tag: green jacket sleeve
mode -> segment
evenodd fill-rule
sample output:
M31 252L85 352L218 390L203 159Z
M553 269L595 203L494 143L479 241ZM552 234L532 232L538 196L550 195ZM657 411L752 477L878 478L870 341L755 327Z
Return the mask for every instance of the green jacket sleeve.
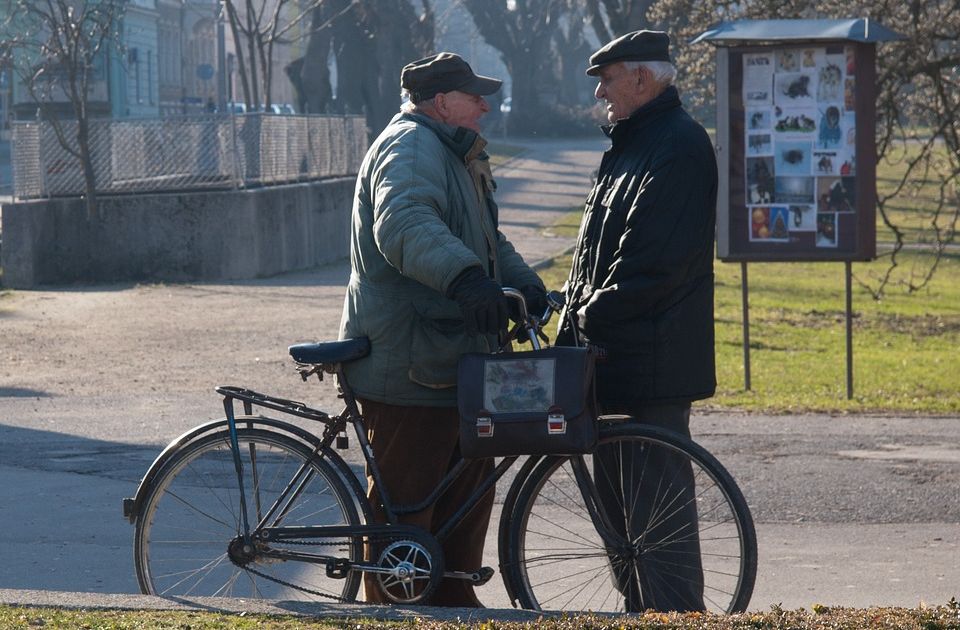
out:
M447 204L447 185L444 164L446 150L428 131L412 128L394 138L392 144L380 152L380 159L372 166L371 184L374 218L374 240L387 261L401 273L444 294L452 281L468 266L481 265L481 261L462 241L452 234L443 217Z
M503 234L498 229L498 259L500 264L503 286L510 286L518 289L528 285L536 285L543 287L543 283L535 271L531 269Z

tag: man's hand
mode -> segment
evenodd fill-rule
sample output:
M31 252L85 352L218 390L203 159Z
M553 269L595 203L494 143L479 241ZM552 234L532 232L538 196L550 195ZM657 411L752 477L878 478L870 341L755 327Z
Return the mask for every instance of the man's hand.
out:
M542 317L548 307L546 290L539 285L525 285L519 289L525 299L528 313L537 317Z
M508 329L508 304L500 285L486 275L480 267L474 266L468 268L455 279L448 290L448 297L456 301L463 316L467 334L474 336L481 334L497 334Z

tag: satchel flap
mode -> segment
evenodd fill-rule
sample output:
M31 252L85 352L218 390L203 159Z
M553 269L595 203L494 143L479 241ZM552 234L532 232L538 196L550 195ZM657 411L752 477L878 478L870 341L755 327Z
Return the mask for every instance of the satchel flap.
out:
M466 354L461 356L458 368L458 405L460 416L465 419L475 418L482 408L497 421L528 421L545 420L549 412L559 408L566 419L579 416L592 401L593 357L585 348L560 347L526 352L491 354Z

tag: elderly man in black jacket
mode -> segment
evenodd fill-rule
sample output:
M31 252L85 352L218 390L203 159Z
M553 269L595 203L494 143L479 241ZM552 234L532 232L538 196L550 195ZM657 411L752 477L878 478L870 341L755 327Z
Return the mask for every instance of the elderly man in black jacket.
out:
M690 402L712 396L715 390L713 306L713 246L718 175L713 148L705 130L684 111L673 83L676 72L669 59L669 36L661 31L636 31L612 41L591 56L588 74L599 77L595 96L606 103L609 125L602 128L613 144L603 155L595 186L588 197L566 291L568 316L563 320L557 343L590 345L598 351L597 392L603 412L621 414L689 436ZM656 535L651 526L667 532L684 526L693 532L686 542L647 556L635 564L613 561L614 580L629 610L699 610L704 608L696 507L692 500L666 523L651 524L650 515L643 512L643 497L654 493L659 479L682 478L691 499L693 480L689 463L660 453L620 452L595 456L597 485L608 513L629 511L617 495L641 494L632 514L613 515L610 521L630 530L630 540ZM647 469L662 472L656 479L621 473L618 488L602 483L600 468L626 470L625 461L631 470ZM684 562L669 562L669 557L687 557Z

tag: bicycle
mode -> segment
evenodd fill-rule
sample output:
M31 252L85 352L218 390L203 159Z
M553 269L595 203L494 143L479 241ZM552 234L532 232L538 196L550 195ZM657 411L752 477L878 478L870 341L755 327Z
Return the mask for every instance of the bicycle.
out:
M193 428L171 442L148 469L134 497L123 499L123 514L136 527L133 553L141 592L161 596L225 596L279 599L316 598L345 602L355 601L363 572L375 573L389 600L410 605L425 600L444 576L485 584L495 573L490 567L462 573L446 572L439 543L519 458L502 458L484 483L436 534L395 522L397 515L416 512L433 503L465 464L463 460L418 505L396 505L382 492L388 524L373 524L365 492L350 467L334 449L348 449L347 426L352 424L369 472L384 489L352 389L343 372L343 364L367 355L370 343L365 338L290 346L300 377L335 375L344 410L335 416L297 402L231 386L218 386L226 417ZM630 422L626 416L601 416L599 448L587 456L526 456L504 499L498 530L499 569L512 605L537 610L620 612L656 607L657 594L685 589L702 592L702 599L689 607L729 613L744 611L752 593L757 565L756 536L749 508L732 477L707 450L680 435ZM554 292L543 317L530 317L520 291L503 289L518 302L519 315L504 345L524 334L538 350L544 324L563 307ZM319 436L291 422L261 415L264 408L320 424ZM687 473L658 470L657 460L680 462ZM377 547L365 560L364 544ZM243 415L234 415L236 402L242 403Z

